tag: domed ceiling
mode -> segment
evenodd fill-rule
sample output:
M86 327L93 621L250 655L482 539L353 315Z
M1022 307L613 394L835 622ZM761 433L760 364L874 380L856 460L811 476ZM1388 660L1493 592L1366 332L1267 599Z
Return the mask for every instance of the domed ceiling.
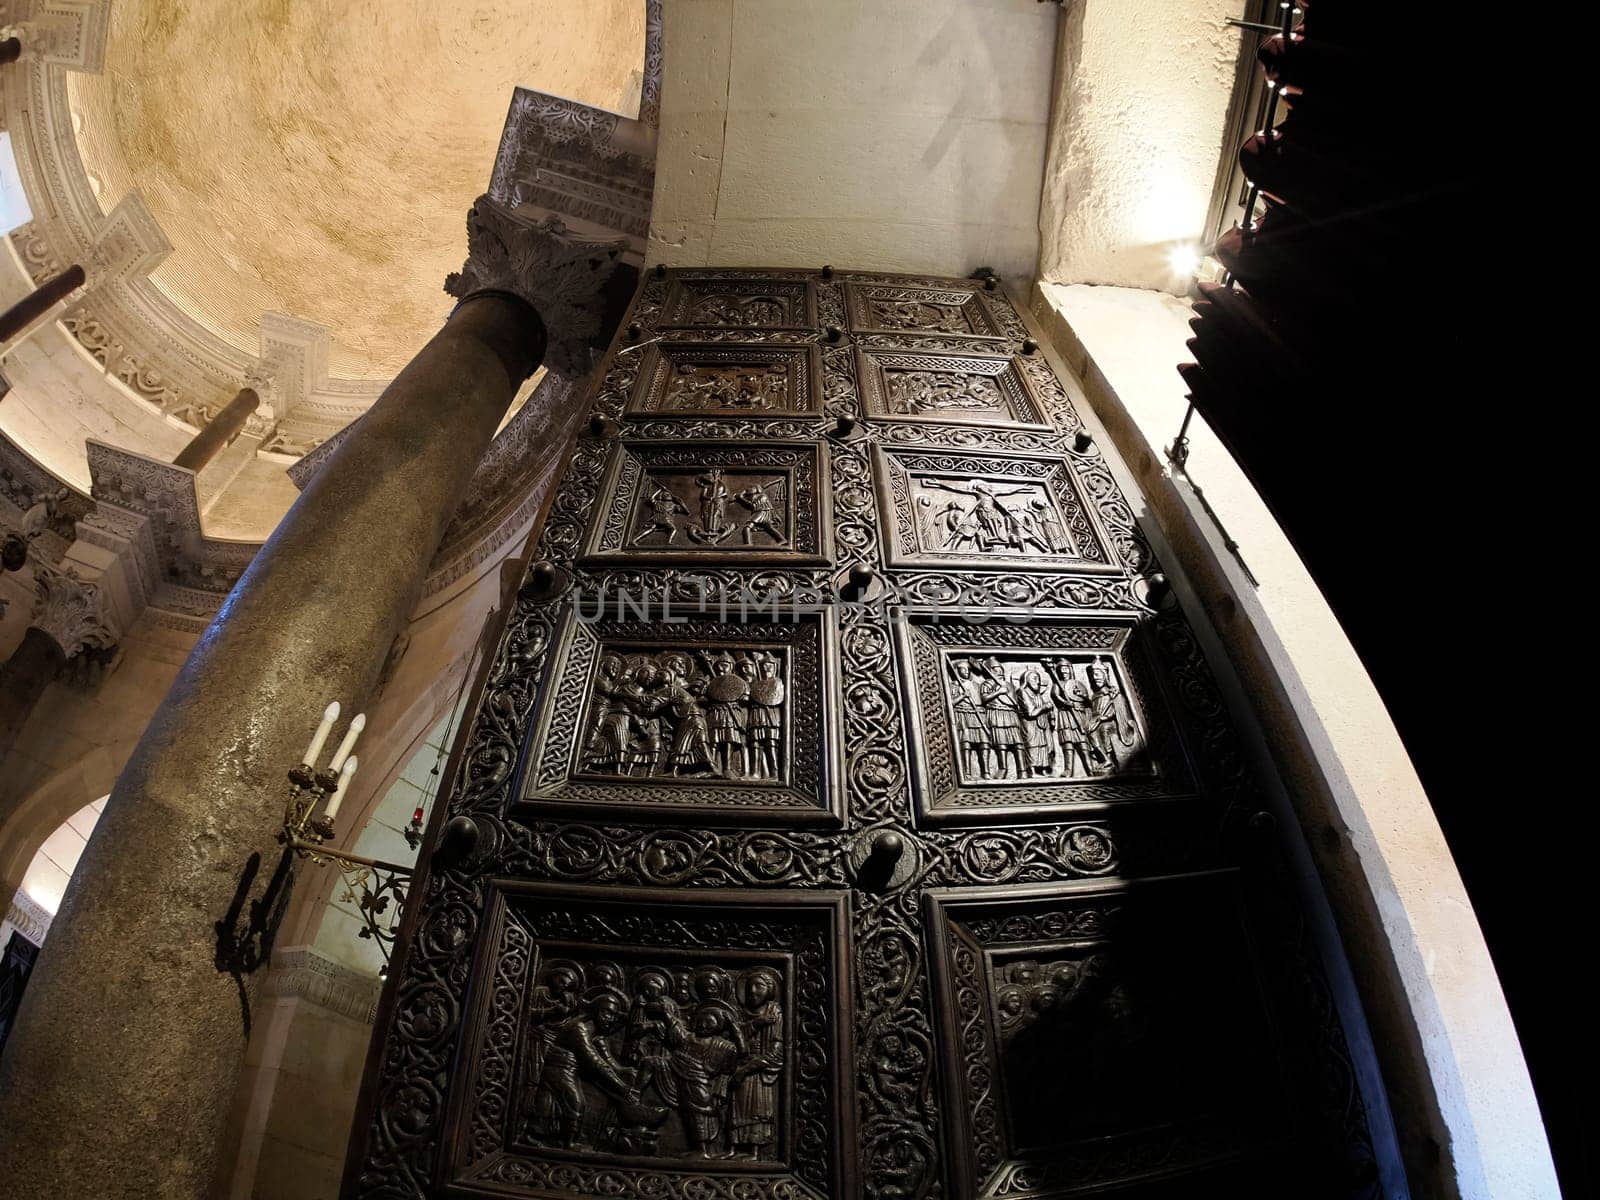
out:
M115 0L103 75L72 74L70 92L84 164L107 212L129 190L138 189L175 249L151 278L180 308L249 355L256 354L261 313L277 310L322 323L334 331L333 375L388 379L436 329L452 304L441 284L465 257L464 213L487 184L514 85L522 85L632 115L637 113L644 53L644 0Z

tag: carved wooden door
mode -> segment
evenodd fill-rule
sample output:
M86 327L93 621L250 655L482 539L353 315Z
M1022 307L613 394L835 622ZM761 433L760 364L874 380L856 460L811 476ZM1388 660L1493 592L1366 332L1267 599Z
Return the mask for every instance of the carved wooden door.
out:
M1259 814L1262 805L1190 626L1173 601L1101 449L1005 295L976 281L821 272L683 271L647 278L598 382L590 428L576 447L468 728L449 811L479 830L470 860L435 872L411 911L366 1090L346 1194L766 1200L786 1197L1376 1195L1366 1117L1321 972Z

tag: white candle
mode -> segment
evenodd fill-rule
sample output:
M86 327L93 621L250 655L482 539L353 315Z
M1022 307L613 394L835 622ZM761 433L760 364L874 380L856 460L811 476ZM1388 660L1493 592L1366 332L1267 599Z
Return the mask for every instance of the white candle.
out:
M328 705L302 760L305 766L314 767L323 747L340 712L340 704L335 701Z
M344 764L365 724L365 714L357 714L352 720L328 767L329 771L338 772Z
M326 817L330 822L336 817L359 760L354 755L346 759L339 777L337 787L328 803L325 813Z

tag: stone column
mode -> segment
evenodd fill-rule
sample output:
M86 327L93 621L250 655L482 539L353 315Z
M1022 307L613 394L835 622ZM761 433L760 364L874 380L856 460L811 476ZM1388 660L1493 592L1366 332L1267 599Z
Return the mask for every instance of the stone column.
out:
M35 626L27 629L22 640L0 669L0 765L5 762L35 705L64 663L66 657L53 638Z
M25 331L56 304L66 299L77 289L85 285L87 278L84 266L74 264L56 276L44 282L0 315L0 346L8 344Z
M258 897L277 864L287 770L298 760L323 707L334 698L356 712L375 684L390 645L416 604L431 558L506 407L549 348L551 358L587 366L588 349L555 341L591 324L600 333L603 290L619 262L616 244L580 244L481 200L469 220L470 261L450 286L462 300L442 329L391 384L318 473L247 569L189 659L119 779L70 885L0 1065L0 1174L11 1200L54 1200L75 1196L201 1199L217 1174L225 1124L242 1065L257 974L221 968L215 924L228 916L249 858L260 856L251 896Z
M246 387L240 390L233 399L204 426L173 460L173 465L186 468L198 472L233 441L260 405L260 397L254 388Z
M37 701L68 659L88 646L107 647L114 645L118 636L106 614L97 584L80 578L73 569L36 561L32 569L37 596L30 626L10 658L0 668L0 763L5 762Z

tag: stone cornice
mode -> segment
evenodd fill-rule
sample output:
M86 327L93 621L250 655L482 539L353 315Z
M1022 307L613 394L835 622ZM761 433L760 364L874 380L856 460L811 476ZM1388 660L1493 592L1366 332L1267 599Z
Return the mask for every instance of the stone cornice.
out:
M263 994L268 997L296 997L346 1017L369 1024L374 1022L382 981L354 970L322 954L309 945L280 949L273 955L271 967L263 982Z
M42 946L53 922L53 916L19 889L15 891L4 917L26 938L38 946Z

